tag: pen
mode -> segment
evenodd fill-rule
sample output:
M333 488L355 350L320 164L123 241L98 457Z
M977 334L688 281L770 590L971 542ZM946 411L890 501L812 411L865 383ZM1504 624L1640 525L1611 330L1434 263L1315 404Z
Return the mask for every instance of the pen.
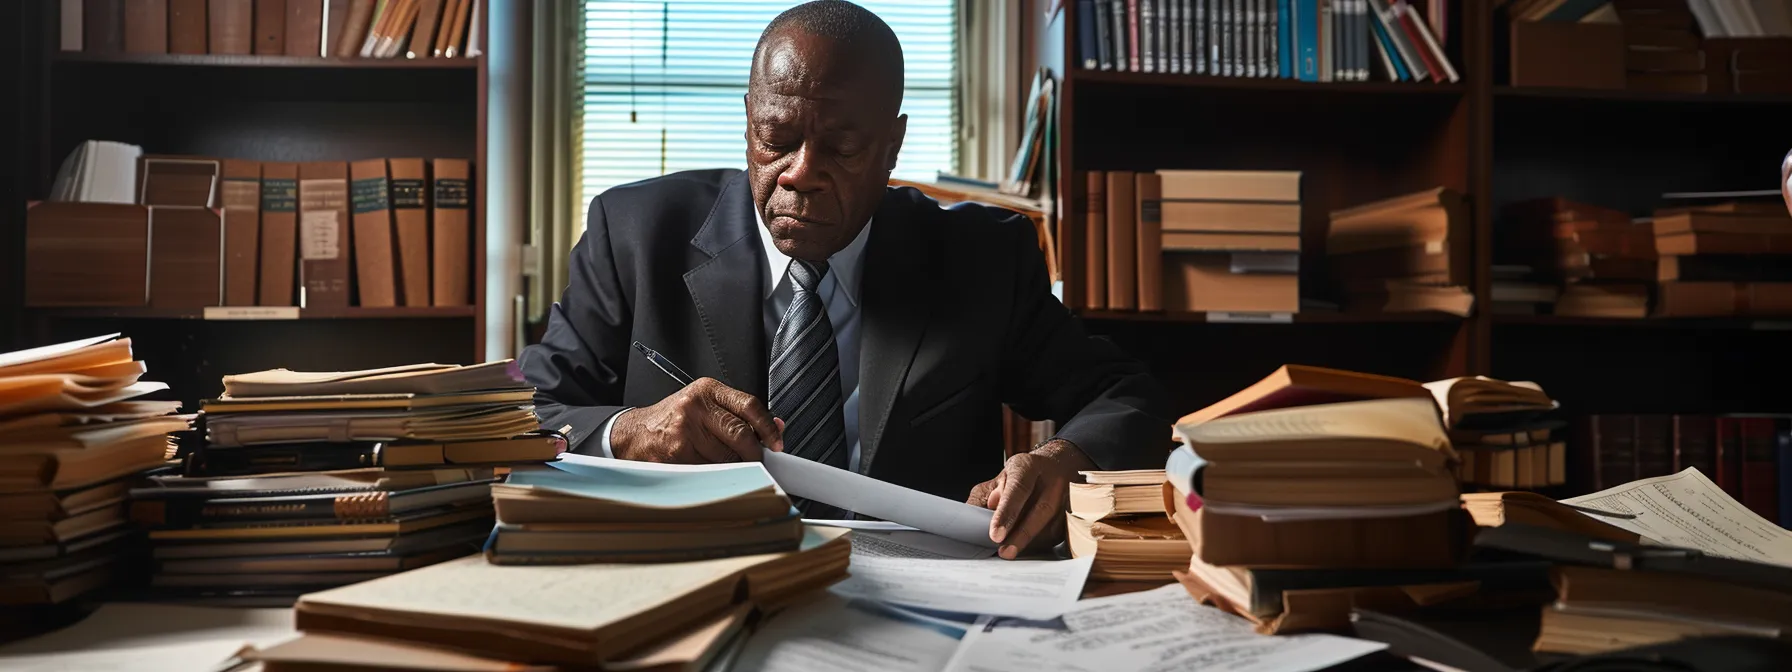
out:
M676 365L659 353L643 345L638 340L631 345L657 368L668 375L681 386L687 386L694 382L692 378Z

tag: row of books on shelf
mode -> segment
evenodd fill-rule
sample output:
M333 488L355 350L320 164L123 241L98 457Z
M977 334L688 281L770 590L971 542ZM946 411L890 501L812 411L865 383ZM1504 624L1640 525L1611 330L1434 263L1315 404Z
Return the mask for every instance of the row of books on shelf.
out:
M1633 218L1627 212L1557 197L1528 200L1509 205L1501 211L1502 246L1497 249L1492 308L1499 313L1540 313L1613 318L1669 317L1792 316L1792 213L1776 191L1669 194L1650 216ZM1737 193L1753 197L1731 198Z
M1076 49L1083 69L1325 81L1457 82L1461 77L1443 47L1447 34L1447 2L1431 1L1423 14L1406 0L1077 0Z
M322 57L400 58L440 58L473 57L480 55L482 0L60 0L60 49L87 53L276 55Z
M1083 191L1081 239L1083 248L1084 308L1113 310L1269 313L1298 313L1301 309L1301 173L1297 171L1115 170L1086 172L1076 183ZM1459 192L1439 187L1330 212L1325 247L1327 266L1346 310L1380 312L1435 310L1466 316L1474 305L1468 289L1467 208Z
M66 158L47 201L33 204L27 211L25 301L30 306L143 306L179 308L222 306L297 306L315 308L470 305L472 273L469 164L466 159L379 158L350 162L275 162L192 156L144 155L132 145L90 141Z
M1616 0L1606 4L1520 1L1510 6L1511 83L1516 86L1547 86L1689 94L1720 93L1792 93L1792 20L1792 16L1784 0L1749 3L1709 2L1705 0Z
M1753 512L1784 527L1792 527L1792 496L1781 496L1781 484L1792 481L1792 414L1599 414L1583 418L1578 429L1584 438L1583 457L1594 489L1602 489L1633 480L1668 475L1692 468L1709 475L1719 488Z

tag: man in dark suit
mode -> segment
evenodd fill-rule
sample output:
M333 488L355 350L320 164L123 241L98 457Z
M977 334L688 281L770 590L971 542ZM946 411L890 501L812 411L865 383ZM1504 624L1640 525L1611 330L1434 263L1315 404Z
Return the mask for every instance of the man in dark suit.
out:
M1161 467L1170 430L1164 392L1142 367L1105 340L1090 338L1052 293L1031 222L1009 211L971 204L944 209L914 189L887 187L904 136L902 52L895 36L877 16L845 1L819 0L787 10L766 28L755 51L747 96L747 170L691 171L615 187L592 199L585 233L572 252L571 279L542 340L521 356L544 426L567 432L577 453L679 463L758 460L763 446L995 510L990 531L1004 558L1054 544L1063 537L1067 486L1081 470ZM1058 421L1056 438L1003 461L1000 407L1004 402L1025 416ZM633 341L659 351L698 380L683 388L630 349ZM842 517L848 514L816 502L798 502L806 517Z

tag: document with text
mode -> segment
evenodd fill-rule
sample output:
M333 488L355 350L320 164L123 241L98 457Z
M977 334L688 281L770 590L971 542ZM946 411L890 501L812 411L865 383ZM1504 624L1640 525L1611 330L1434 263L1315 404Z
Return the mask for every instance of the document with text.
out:
M731 669L771 672L934 672L941 669L956 650L966 629L919 618L891 606L827 594L776 614L753 635Z
M961 542L992 547L996 545L989 537L989 528L994 511L936 496L788 454L768 451L764 455L763 465L780 487L791 495L825 503L863 515L908 526Z
M1054 618L1071 608L1080 598L1093 557L1065 560L1006 560L995 557L966 559L873 535L863 537L855 530L848 578L830 587L830 591L841 596L877 600L926 610L1035 619Z
M1641 535L1652 543L1695 549L1710 555L1788 566L1792 566L1792 533L1743 506L1694 467L1675 474L1639 480L1587 495L1561 501L1566 504L1604 511L1634 514L1634 519L1585 514L1598 520Z
M1325 668L1387 648L1384 644L1325 634L1268 636L1256 634L1246 620L1197 603L1179 584L1172 584L1158 589L1082 601L1062 617L1063 628L995 622L993 626L970 628L945 670L949 672L1100 672L1111 670L1154 672L1211 670L1229 672L1306 672Z

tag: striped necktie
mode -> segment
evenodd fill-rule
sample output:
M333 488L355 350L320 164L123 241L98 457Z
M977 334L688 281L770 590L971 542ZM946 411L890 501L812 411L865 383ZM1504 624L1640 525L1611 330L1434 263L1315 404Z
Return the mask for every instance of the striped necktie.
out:
M827 263L793 260L786 271L795 292L772 340L768 381L770 388L770 411L785 422L783 437L786 453L843 469L849 466L849 450L846 445L839 358L832 328L824 303L816 290L828 270ZM805 517L838 519L848 517L842 509L796 497L796 505Z

